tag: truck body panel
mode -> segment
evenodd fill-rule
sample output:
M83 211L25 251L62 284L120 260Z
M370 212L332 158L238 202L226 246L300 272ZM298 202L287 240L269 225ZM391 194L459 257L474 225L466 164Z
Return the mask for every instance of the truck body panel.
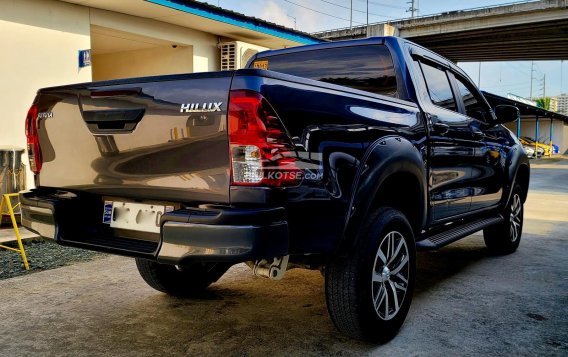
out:
M406 213L419 241L433 234L491 214L507 204L517 166L529 164L515 135L499 124L487 102L463 71L440 56L407 41L387 37L262 52L251 58L247 70L128 79L40 89L36 102L40 114L37 121L44 166L36 177L37 189L22 197L25 205L43 207L44 220L59 209L68 213L72 207L90 206L87 213L73 214L73 225L64 217L51 220L49 232L62 243L82 246L79 237L88 231L105 241L89 249L101 249L114 237L154 241L155 247L148 254L158 260L161 248L179 246L189 225L202 236L207 231L194 224L217 225L221 217L242 217L222 225L227 235L243 226L253 227L243 247L234 247L235 261L251 258L251 254L242 254L244 247L258 241L258 231L287 237L285 253L279 243L277 251L295 256L316 256L324 261L339 253L376 204L404 205L379 195L382 184L395 177L412 186L416 208ZM266 104L280 133L293 148L290 158L303 174L299 183L283 187L234 183L230 128L233 117L230 101L233 94L256 93ZM161 234L149 237L113 229L101 222L106 200L171 205L174 209L160 219ZM67 192L79 203L62 203L44 196ZM188 243L191 249L180 249L181 259L191 258L191 250L204 251ZM29 213L24 221L33 230L40 226ZM214 241L194 240L218 252ZM66 238L61 239L57 226L66 226ZM282 213L277 216L260 213L275 209ZM263 223L254 218L255 214L271 218ZM176 232L170 242L164 232ZM133 256L128 250L111 252ZM260 258L272 255L265 248ZM217 259L230 259L219 252ZM202 254L194 254L194 259L204 259ZM175 262L170 252L166 261Z

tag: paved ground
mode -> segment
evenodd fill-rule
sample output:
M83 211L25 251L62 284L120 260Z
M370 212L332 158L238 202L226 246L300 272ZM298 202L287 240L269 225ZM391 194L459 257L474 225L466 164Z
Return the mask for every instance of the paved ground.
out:
M346 339L335 331L327 315L323 294L323 280L319 272L292 270L280 284L252 277L245 266L234 267L200 299L183 300L169 297L152 290L139 278L132 260L118 257L105 258L21 277L0 281L0 356L52 355L57 356L95 355L177 356L182 355L359 355L364 354L397 356L420 355L568 355L568 162L548 162L544 165L533 165L531 189L526 208L525 229L519 252L505 257L488 256L480 236L476 235L436 252L419 254L417 292L408 318L398 337L386 345L374 346Z
M11 224L5 224L0 227L0 244L16 241L16 236ZM38 236L34 233L20 226L19 229L20 235L23 240L37 238Z

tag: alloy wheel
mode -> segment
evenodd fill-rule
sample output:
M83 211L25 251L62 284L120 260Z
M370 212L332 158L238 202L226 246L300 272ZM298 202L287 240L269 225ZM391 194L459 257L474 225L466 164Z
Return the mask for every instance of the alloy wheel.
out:
M511 241L514 242L519 238L521 226L521 219L522 219L521 215L522 207L521 200L519 194L515 193L512 200L510 214L510 233Z
M410 268L408 247L402 234L397 231L390 231L380 242L373 265L372 278L372 297L375 310L379 317L384 320L389 320L396 316L402 306L408 287L409 272Z

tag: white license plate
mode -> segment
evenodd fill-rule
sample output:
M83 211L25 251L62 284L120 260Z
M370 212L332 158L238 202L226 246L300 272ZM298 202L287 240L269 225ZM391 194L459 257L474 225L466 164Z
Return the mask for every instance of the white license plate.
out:
M160 233L160 218L165 212L169 212L173 210L173 206L168 206L156 204L145 204L128 202L112 201L105 201L105 207L103 215L103 223L110 224L111 228L116 228L147 232Z

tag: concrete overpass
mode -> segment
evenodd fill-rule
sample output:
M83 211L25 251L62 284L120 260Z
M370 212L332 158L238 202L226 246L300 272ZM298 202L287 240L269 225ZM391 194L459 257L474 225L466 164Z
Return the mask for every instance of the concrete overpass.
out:
M555 60L568 59L568 0L541 0L539 1L526 1L495 6L456 11L373 24L365 26L332 30L317 33L313 35L328 40L340 40L372 36L393 35L403 37L422 45L456 62L479 61L528 60Z

